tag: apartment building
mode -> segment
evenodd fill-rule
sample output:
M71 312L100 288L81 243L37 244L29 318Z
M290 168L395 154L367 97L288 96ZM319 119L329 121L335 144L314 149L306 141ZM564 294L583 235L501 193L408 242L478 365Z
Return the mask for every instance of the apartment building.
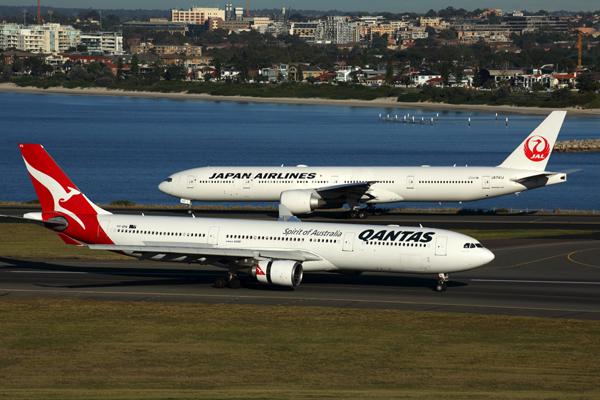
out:
M171 9L171 22L181 22L191 24L203 25L211 18L219 18L224 21L226 21L225 10L217 8L207 8L193 7L193 8L186 10Z
M123 35L119 32L95 32L91 33L82 33L80 37L81 44L86 46L88 52L98 52L106 54L119 55L123 54Z
M24 51L29 51L35 53L55 53L68 51L69 49L77 46L80 40L80 31L72 27L53 23L49 23L42 25L0 24L0 48L4 49L13 48Z

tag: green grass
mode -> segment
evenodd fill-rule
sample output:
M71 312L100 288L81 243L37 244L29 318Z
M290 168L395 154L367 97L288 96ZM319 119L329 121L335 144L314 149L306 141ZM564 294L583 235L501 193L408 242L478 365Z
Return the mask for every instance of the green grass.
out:
M600 350L600 322L553 319L377 310L296 307L127 302L106 302L82 300L12 300L4 298L0 307L0 399L138 399L327 398L423 398L571 399L600 397L598 354Z
M17 258L42 258L65 259L116 260L132 259L115 253L101 251L93 251L83 247L75 246L66 244L59 238L57 234L40 226L29 224L0 223L0 257Z

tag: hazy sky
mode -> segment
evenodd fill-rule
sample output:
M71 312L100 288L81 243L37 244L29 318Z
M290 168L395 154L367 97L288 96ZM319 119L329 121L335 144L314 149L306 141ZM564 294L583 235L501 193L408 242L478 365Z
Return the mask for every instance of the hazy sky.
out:
M468 0L451 1L447 0L307 0L251 0L251 8L277 8L285 6L297 9L313 9L322 10L335 9L353 11L359 10L368 11L389 11L393 12L406 11L422 12L431 8L436 9L444 8L450 5L457 8L471 9L488 7L501 8L507 11L525 8L529 10L537 10L541 9L552 10L600 10L600 0L572 0L568 1L560 0L492 0L488 1ZM225 5L226 0L198 0L194 1L178 0L167 1L155 0L42 0L42 5L61 7L96 8L127 8L134 9L138 8L151 9L187 8L192 5L216 7ZM0 5L10 5L23 6L36 4L36 0L0 0ZM233 4L242 6L245 4L245 0L232 0Z

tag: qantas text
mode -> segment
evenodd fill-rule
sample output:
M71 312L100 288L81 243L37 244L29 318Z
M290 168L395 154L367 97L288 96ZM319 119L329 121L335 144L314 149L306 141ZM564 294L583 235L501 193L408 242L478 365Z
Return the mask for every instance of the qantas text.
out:
M293 172L289 173L257 173L253 175L252 173L221 173L215 172L208 178L212 180L223 179L289 179L313 179L316 177L316 173L297 173Z
M358 237L364 241L376 241L374 240L383 241L416 242L427 243L432 241L435 232L423 232L405 231L383 230L376 231L372 229L368 229L361 232Z

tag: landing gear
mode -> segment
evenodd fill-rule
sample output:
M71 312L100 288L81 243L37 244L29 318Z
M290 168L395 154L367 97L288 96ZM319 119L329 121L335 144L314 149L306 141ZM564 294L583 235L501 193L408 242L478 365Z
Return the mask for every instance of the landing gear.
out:
M438 280L435 289L437 292L441 292L446 290L447 288L447 283L449 279L449 278L448 274L442 273L441 273L437 275Z
M181 204L183 204L187 205L187 213L190 215L192 215L192 201L188 199L185 199L181 198L180 201Z
M385 210L374 206L370 204L366 206L352 206L350 212L351 218L358 219L364 219L370 216L379 216L384 214Z
M242 283L237 274L230 271L226 277L221 277L217 278L213 284L213 287L220 289L227 287L231 289L238 289L242 287Z
M354 209L350 211L350 214L351 218L356 219L363 219L367 218L367 212L363 209Z

